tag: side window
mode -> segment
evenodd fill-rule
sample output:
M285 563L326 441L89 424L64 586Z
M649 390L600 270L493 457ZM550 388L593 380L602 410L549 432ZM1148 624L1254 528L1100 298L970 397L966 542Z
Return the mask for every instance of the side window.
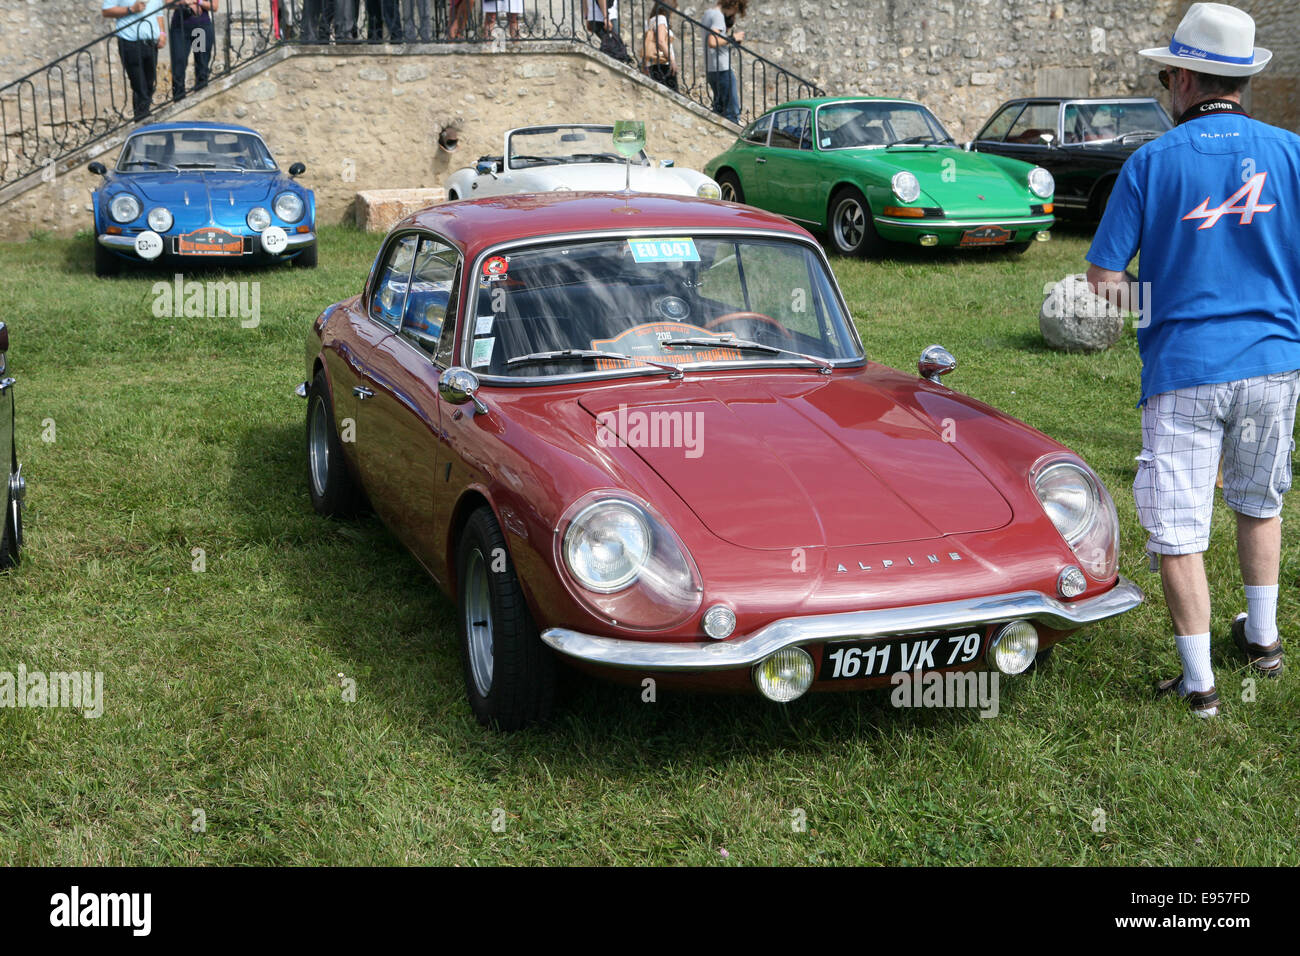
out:
M1003 107L986 125L977 136L977 140L992 141L1001 141L1005 138L1013 123L1024 108L1024 104L1020 102L1014 102Z
M742 137L745 141L755 145L767 145L769 131L771 127L772 116L769 114L759 118L742 133Z
M405 304L400 333L430 355L436 351L447 315L453 280L459 257L454 248L433 237L423 237L416 254Z
M799 111L803 114L800 127L799 144L798 149L812 151L813 145L812 118L811 111L806 109Z
M1013 124L1006 138L1007 143L1034 145L1043 145L1042 135L1050 133L1055 138L1058 109L1057 103L1029 104Z
M406 299L409 280L417 239L416 235L408 235L397 240L389 248L384 262L380 268L372 294L369 310L370 317L396 331L400 326Z
M781 150L797 150L807 135L807 121L809 121L809 112L804 109L780 109L772 115L772 146L781 148ZM814 145L809 138L809 148Z
M444 369L455 363L454 352L454 344L456 328L456 317L458 309L459 291L462 275L462 267L458 265L451 281L450 296L447 307L446 318L443 324L434 357L435 364Z

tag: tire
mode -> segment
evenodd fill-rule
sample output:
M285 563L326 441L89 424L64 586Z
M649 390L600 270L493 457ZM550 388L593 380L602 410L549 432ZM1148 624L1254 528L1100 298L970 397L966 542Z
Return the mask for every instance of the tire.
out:
M842 256L860 256L879 255L883 250L884 244L875 229L870 207L863 194L854 187L840 189L832 198L829 205L827 232L833 250Z
M8 490L6 481L6 498L2 530L0 528L0 570L15 567L20 563L23 537L22 526L22 503L16 500Z
M1033 244L1032 240L1028 242L1012 243L1007 245L1008 254L1016 256L1023 255Z
M1034 660L1024 673L1034 673L1043 667L1047 665L1055 649L1055 644L1037 652Z
M113 253L98 243L98 241L92 238L94 245L94 267L95 275L100 278L116 276L121 272L121 259Z
M1099 221L1103 216L1109 201L1110 196L1114 186L1115 180L1111 179L1098 188L1092 199L1091 208L1092 217Z
M532 619L500 529L491 509L484 505L471 514L457 546L458 632L467 699L478 723L496 730L514 731L548 719L555 701L556 665L552 652L543 644Z
M320 371L316 374L308 394L306 422L307 474L309 492L314 510L324 516L342 518L355 514L359 506L359 495L357 487L347 467L332 410L330 395L324 373Z
M744 191L736 174L730 170L721 171L716 179L720 188L720 198L725 201L744 204Z
M317 268L318 256L318 243L313 243L312 245L304 249L296 256L291 261L292 265L299 268L312 269Z

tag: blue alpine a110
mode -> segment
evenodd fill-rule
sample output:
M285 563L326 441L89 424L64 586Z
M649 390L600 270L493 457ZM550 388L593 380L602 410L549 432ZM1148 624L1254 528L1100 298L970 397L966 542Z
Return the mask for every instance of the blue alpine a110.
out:
M293 180L306 171L303 163L294 163L286 173L279 168L261 136L249 128L227 124L191 122L145 125L129 136L112 170L95 161L88 169L104 179L93 195L96 275L115 275L125 263L154 261L246 263L286 260L305 268L317 266L314 192Z

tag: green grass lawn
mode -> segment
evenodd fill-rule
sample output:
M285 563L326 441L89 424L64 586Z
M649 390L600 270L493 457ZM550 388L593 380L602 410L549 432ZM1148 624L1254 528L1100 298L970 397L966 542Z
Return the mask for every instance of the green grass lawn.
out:
M101 281L92 276L90 238L0 244L0 291L12 333L21 451L29 484L25 564L0 582L0 669L103 671L104 716L89 720L72 711L0 709L0 864L794 864L815 863L1297 864L1299 680L1294 670L1241 701L1242 667L1227 636L1228 621L1245 604L1231 551L1232 525L1220 502L1209 569L1215 602L1215 661L1225 715L1204 723L1173 702L1151 700L1151 683L1179 668L1156 576L1147 573L1130 490L1139 438L1137 349L1131 328L1112 351L1090 357L1045 351L1036 328L1044 283L1083 269L1086 234L1066 231L1020 258L918 254L878 263L834 263L871 357L910 370L924 345L942 342L961 362L946 383L1005 409L1082 453L1112 489L1124 527L1122 569L1149 593L1147 606L1068 640L1039 673L1003 683L1000 716L983 720L973 711L894 710L887 693L814 695L782 708L759 699L664 694L643 704L638 690L579 680L548 727L506 737L479 728L464 701L451 606L376 519L331 523L312 514L303 475L303 331L322 306L359 290L378 240L343 229L324 229L321 267L312 274L284 269L233 276L261 281L261 325L242 329L238 318L155 318L151 286L167 274ZM1300 552L1288 533L1283 555L1281 627L1295 640ZM357 702L344 702L339 674L357 681ZM201 547L207 570L192 570Z

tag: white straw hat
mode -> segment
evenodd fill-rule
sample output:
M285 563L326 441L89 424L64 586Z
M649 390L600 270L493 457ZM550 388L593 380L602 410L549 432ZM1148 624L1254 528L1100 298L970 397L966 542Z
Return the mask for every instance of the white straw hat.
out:
M1273 55L1269 50L1254 46L1255 24L1250 15L1240 9L1221 3L1198 2L1191 5L1175 32L1169 46L1141 50L1140 54L1163 64L1216 75L1237 77L1254 75L1265 68Z

